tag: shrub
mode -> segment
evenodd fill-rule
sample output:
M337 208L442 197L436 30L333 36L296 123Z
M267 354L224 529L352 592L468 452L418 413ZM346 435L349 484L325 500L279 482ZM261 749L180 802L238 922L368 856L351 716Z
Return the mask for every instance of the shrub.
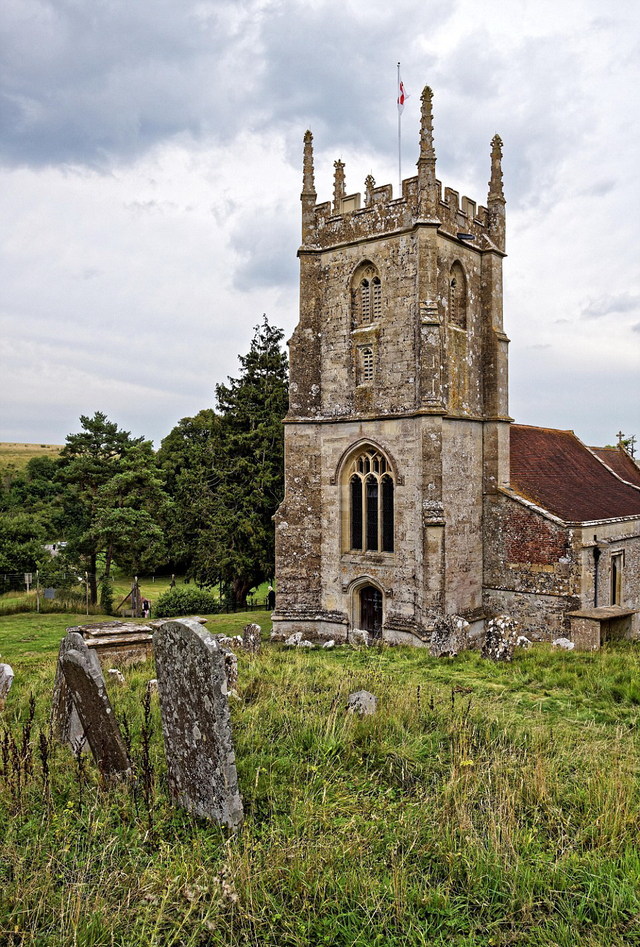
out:
M104 579L101 584L100 589L100 604L102 609L105 614L109 615L113 614L113 585L109 579Z
M159 596L154 609L154 617L168 617L198 613L211 613L219 610L219 602L213 593L205 590L192 587L172 588Z

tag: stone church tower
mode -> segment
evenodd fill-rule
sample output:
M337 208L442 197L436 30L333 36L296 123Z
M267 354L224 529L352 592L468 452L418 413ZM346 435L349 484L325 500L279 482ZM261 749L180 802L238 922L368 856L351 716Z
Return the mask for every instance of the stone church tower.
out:
M344 639L352 628L363 628L389 641L418 643L428 640L435 616L456 613L473 623L483 618L483 511L509 479L508 344L502 325L502 261L505 254L505 203L502 185L500 137L492 140L490 181L486 208L442 185L436 178L431 89L422 93L418 175L402 182L402 195L394 199L390 185L378 186L370 175L363 194L346 194L344 164L336 160L333 202L316 203L311 132L305 134L300 259L300 318L290 343L290 410L285 420L286 492L276 518L277 608L273 618L276 630Z

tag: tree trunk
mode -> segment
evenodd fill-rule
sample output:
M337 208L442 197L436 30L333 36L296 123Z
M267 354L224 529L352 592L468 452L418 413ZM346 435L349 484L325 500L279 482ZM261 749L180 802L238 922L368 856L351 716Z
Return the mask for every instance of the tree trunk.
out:
M105 564L104 579L107 580L110 578L110 571L112 563L113 553L113 548L111 544L109 544L106 554L105 560Z
M241 608L246 607L246 599L251 586L246 580L239 577L234 579L232 585L234 602L236 607Z
M90 602L91 605L96 605L98 601L97 578L97 557L95 553L92 553L89 560L89 580Z

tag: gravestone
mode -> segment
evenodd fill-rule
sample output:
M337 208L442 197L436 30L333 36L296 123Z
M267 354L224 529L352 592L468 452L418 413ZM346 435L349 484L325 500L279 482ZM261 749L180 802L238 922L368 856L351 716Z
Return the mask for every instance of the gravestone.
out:
M228 701L226 654L212 635L191 619L166 621L154 634L153 641L170 792L176 803L199 817L207 818L236 830L243 821L243 808L238 786Z
M258 654L261 650L261 627L256 623L250 623L245 626L243 630L243 649L253 654Z
M14 672L10 665L6 664L0 664L0 711L4 709L6 700L14 679Z
M113 779L130 776L130 762L107 693L102 673L97 671L90 658L85 654L76 650L70 650L62 655L61 661L63 674L95 761L102 776L106 779Z
M505 615L501 615L490 619L487 624L485 638L481 653L483 657L496 661L511 661L518 641L518 625L515 619Z
M461 617L456 615L444 615L435 620L430 646L430 654L435 657L455 656L462 650L468 648L469 642L468 635L469 623Z
M354 628L350 631L349 638L349 642L354 648L365 647L369 647L371 638L369 631L362 629Z
M377 705L376 697L371 693L365 690L360 690L349 695L347 702L347 711L353 713L357 713L361 716L366 716L375 714Z
M102 679L102 672L100 663L97 653L88 647L81 633L69 630L61 641L55 678L51 711L51 723L53 735L63 743L69 743L74 752L81 751L87 741L81 722L74 704L71 692L66 682L62 666L62 659L64 654L71 650L77 651L84 655L96 674Z

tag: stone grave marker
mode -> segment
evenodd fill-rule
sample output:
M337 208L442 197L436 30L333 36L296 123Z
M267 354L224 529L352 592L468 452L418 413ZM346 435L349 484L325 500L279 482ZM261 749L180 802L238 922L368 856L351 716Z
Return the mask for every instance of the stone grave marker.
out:
M435 620L430 646L430 655L436 657L454 656L469 647L469 641L468 637L469 623L459 615L442 615Z
M10 665L2 663L4 664L0 664L0 711L4 709L6 700L14 679L14 672Z
M153 640L170 791L176 803L199 817L207 818L236 830L243 821L243 808L238 786L228 701L228 687L224 651L213 636L193 620L184 619L166 622L154 633Z
M481 653L483 657L499 662L511 662L518 640L518 625L516 620L506 615L501 615L490 619L487 623L485 638Z
M244 651L245 650L253 654L258 654L261 650L261 627L256 623L250 623L245 626L243 630L243 634L242 638Z
M112 779L129 776L131 771L129 759L107 693L102 673L97 671L87 654L72 649L64 653L61 660L63 673L84 731L96 763L104 779Z
M75 650L85 655L95 673L102 678L102 672L100 663L97 653L88 647L81 633L74 631L69 631L61 641L56 671L51 712L51 720L52 732L60 742L69 743L74 752L78 752L87 744L87 740L62 669L62 659L64 654L71 650Z
M367 716L375 714L377 706L377 701L375 696L371 693L365 690L361 690L349 694L347 704L347 711L351 713L356 713L362 716Z

